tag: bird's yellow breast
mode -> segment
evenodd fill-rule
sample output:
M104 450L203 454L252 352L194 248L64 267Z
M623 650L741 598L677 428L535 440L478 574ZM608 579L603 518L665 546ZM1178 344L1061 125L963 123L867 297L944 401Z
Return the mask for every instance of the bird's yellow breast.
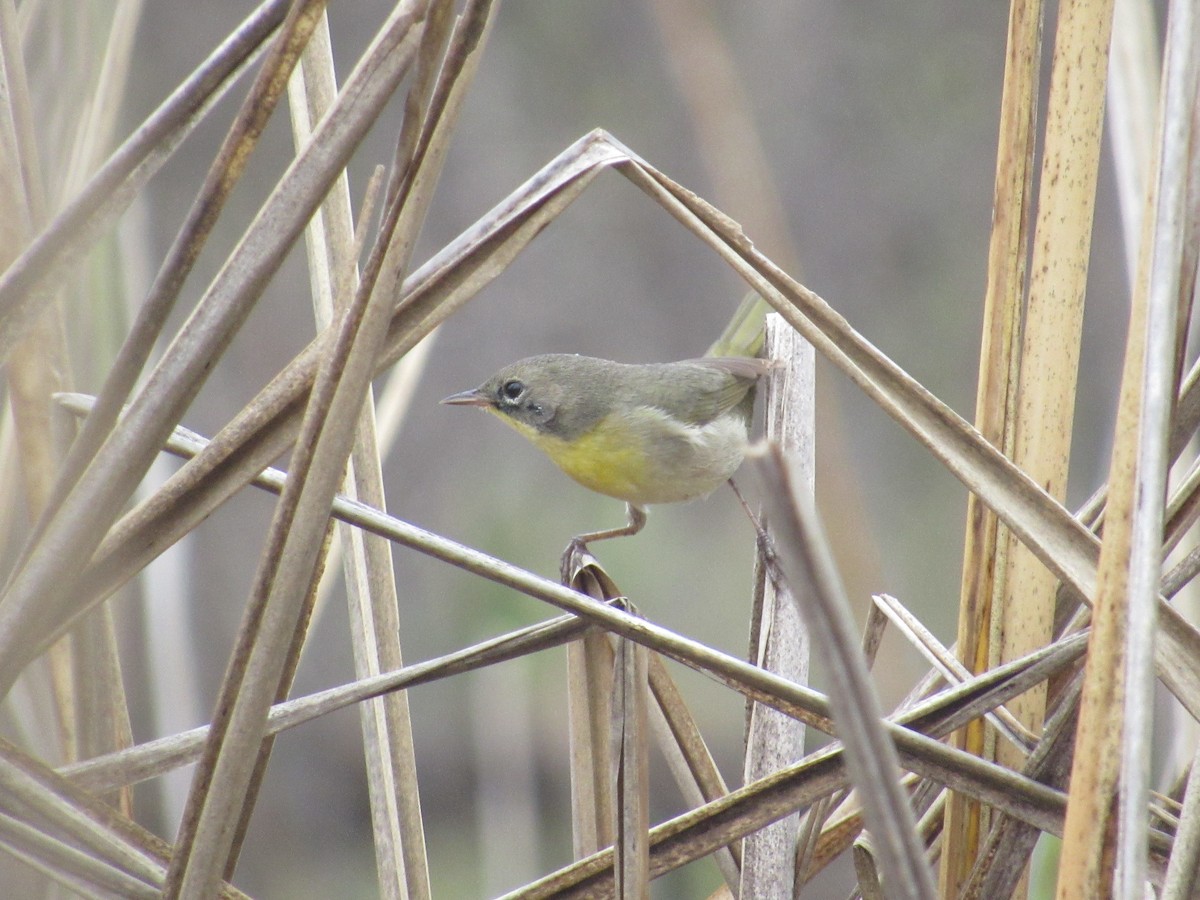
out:
M705 495L723 483L740 464L746 441L746 426L735 416L725 416L703 427L683 426L659 410L644 407L607 416L588 431L569 440L510 419L506 420L541 450L570 477L591 490L639 505L682 501Z
M569 476L591 490L637 503L646 492L647 483L654 475L643 439L609 417L572 441L527 427L517 426L519 430Z

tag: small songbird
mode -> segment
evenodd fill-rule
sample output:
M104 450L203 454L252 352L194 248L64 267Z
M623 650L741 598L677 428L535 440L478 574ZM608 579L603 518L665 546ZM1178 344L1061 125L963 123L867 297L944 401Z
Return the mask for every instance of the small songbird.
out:
M668 363L630 364L571 354L550 354L527 358L506 366L478 387L444 398L443 404L483 407L501 418L549 456L560 469L586 488L627 502L628 520L626 526L580 535L571 543L582 546L591 541L635 534L646 524L646 505L683 501L707 495L729 479L741 463L748 440L756 384L772 364L757 357L761 350L766 302L753 293L744 300L726 330L703 358Z

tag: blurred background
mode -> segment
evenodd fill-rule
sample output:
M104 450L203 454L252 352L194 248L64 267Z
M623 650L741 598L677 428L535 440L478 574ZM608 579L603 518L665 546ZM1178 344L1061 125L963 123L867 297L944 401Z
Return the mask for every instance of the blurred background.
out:
M972 419L1007 15L1006 4L909 3L673 2L617 3L504 0L415 258L426 259L581 135L598 126L745 225L750 238L948 405ZM440 397L475 385L506 362L539 352L577 352L631 362L672 360L700 354L725 323L746 288L715 256L631 184L606 173L499 278L439 331L385 473L389 512L552 578L570 536L623 521L623 505L577 487L516 435L489 417L437 405ZM570 861L564 653L557 651L413 691L411 701L434 892L439 897L491 897ZM904 432L836 372L818 362L817 494L860 622L872 591L894 593L947 643L954 641L966 492ZM168 660L132 658L127 673L139 741L207 721L274 504L269 496L246 491L174 550L149 581L172 596L125 596L118 607L133 644L144 629L181 628L181 652ZM350 709L280 738L238 872L238 885L262 897L372 897L376 887L358 716ZM729 490L701 501L654 509L644 533L597 550L609 573L648 618L736 655L746 653L753 534ZM1112 187L1106 173L1097 213L1070 495L1074 505L1105 478L1128 292ZM406 661L420 661L552 614L536 602L401 549L396 555ZM214 432L313 336L308 280L298 248L184 420L195 431ZM211 0L206 4L147 3L138 34L125 128L138 124L254 5L246 0ZM144 251L112 277L131 305L140 302L244 91L236 90L184 145L122 225L122 241ZM291 156L291 136L281 110L183 295L194 302ZM744 704L731 693L673 666L729 784L740 784ZM348 681L354 676L341 589L323 611L296 681L297 695ZM382 0L329 5L335 55L343 78L391 5ZM141 815L156 831L171 838L188 781L185 774L138 788ZM394 102L355 157L351 187L356 209L371 168L389 162L402 111ZM899 700L926 669L916 655L889 637L876 667L887 706ZM656 884L658 897L705 897L720 883L714 864L703 860ZM682 810L664 767L654 760L655 822ZM681 92L679 73L691 67L713 78L698 96ZM843 897L849 884L834 871L807 895ZM700 140L697 115L715 114L720 141ZM51 43L38 64L53 70L58 55L85 50ZM99 388L98 375L77 371L81 391ZM118 327L96 330L97 343L119 339ZM174 602L182 620L155 618Z

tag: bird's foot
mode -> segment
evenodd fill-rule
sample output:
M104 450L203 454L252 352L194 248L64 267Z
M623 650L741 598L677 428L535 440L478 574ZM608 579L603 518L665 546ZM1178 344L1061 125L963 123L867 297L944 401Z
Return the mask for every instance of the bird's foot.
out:
M586 536L578 536L571 539L562 553L560 560L560 577L563 584L571 585L575 574L585 565L587 560L591 555L587 548Z

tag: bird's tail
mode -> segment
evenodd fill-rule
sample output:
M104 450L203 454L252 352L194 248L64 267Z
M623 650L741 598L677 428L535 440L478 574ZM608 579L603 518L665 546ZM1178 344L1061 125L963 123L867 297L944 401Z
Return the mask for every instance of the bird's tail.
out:
M751 292L742 300L733 317L719 338L710 346L705 355L711 357L756 357L760 355L763 346L765 317L771 306L755 292Z

